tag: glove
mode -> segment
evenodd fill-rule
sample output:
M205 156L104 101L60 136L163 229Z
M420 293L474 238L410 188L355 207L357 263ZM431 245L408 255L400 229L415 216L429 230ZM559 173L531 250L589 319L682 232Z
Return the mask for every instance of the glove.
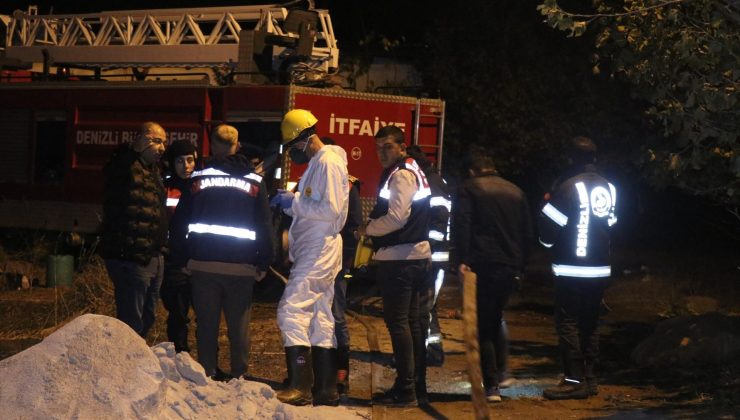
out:
M278 189L278 193L271 199L270 204L271 207L278 207L282 209L291 209L292 203L294 197L294 193L286 190Z

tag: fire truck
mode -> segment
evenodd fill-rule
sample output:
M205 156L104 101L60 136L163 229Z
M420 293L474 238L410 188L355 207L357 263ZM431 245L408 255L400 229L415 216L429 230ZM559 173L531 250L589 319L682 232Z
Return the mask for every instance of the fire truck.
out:
M227 123L239 129L241 142L262 150L263 169L273 188L285 188L298 179L305 168L281 157L279 124L284 113L293 108L309 109L318 119L317 133L330 137L348 152L350 173L361 180L363 207L366 213L373 205L381 169L374 150L374 134L382 125L395 124L406 132L409 143L418 144L436 166L441 167L445 105L443 100L352 91L332 84L339 67L339 53L328 10L275 5L118 11L73 15L39 15L34 7L10 16L0 15L0 29L4 29L0 59L0 226L95 233L102 217L102 168L117 145L134 140L141 122L157 121L166 129L169 141L185 139L194 143L202 156L209 155L209 133L216 124Z

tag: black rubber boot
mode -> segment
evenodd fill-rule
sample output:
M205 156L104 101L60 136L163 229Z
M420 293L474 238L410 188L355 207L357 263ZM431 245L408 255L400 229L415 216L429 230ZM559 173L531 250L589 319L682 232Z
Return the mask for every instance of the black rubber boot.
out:
M349 347L345 346L341 346L336 349L337 377L337 390L340 395L344 395L348 394L349 390Z
M291 346L285 348L286 358L288 373L288 387L281 391L277 392L277 398L282 402L293 405L300 406L312 404L312 397L311 390L314 378L313 377L311 348L306 346Z
M320 405L337 406L339 403L339 395L337 392L337 370L335 349L318 347L312 347L311 350L313 358L314 385L313 394L313 401L314 405Z

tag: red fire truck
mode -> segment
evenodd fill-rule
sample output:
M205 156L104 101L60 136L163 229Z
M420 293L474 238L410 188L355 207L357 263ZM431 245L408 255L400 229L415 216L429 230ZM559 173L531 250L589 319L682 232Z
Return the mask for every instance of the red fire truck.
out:
M441 165L444 106L443 100L364 93L338 88L304 86L337 69L337 51L327 11L303 11L298 24L291 20L291 11L271 5L227 8L176 9L115 12L73 16L56 15L48 16L18 12L12 17L0 17L7 27L4 51L0 64L15 70L5 70L0 81L0 226L32 228L90 233L97 231L102 213L102 168L116 145L133 140L142 121L157 121L165 127L169 141L186 139L196 144L203 157L209 154L209 133L214 125L224 122L234 125L240 131L240 141L279 155L281 115L293 108L306 108L318 117L318 134L331 137L348 152L350 173L361 179L364 208L372 206L381 169L374 151L374 132L388 123L404 128L410 143L420 145L434 163ZM284 187L298 178L304 168L281 159L269 174L274 187ZM283 73L291 73L287 84L255 77L265 73L260 55ZM312 51L290 56L303 46L289 45L292 39L300 44L307 35L315 42ZM222 36L213 44L198 42L210 37L202 20L211 15L210 33ZM140 45L125 45L128 40L139 34ZM160 36L174 37L179 30L180 40ZM53 32L65 27L66 33ZM249 52L253 46L259 54Z

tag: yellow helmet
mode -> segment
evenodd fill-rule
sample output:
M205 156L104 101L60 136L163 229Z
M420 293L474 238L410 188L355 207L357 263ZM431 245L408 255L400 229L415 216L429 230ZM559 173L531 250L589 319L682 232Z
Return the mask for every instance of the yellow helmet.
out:
M294 140L306 129L314 126L318 121L316 117L309 111L301 109L294 109L285 114L281 124L282 144L287 144Z

